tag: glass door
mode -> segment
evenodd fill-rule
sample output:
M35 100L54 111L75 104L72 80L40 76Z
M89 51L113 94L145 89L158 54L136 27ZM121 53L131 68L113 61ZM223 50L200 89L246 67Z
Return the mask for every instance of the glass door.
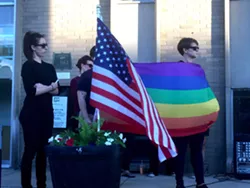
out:
M0 140L2 151L2 167L9 167L11 163L11 103L12 89L13 67L14 66L13 59L14 33L14 0L0 0L0 92L1 90L0 99L0 122L1 140Z

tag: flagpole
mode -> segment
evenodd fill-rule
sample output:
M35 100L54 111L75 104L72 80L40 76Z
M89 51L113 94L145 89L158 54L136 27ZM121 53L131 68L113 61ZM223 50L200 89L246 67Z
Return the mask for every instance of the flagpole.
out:
M97 18L98 18L103 21L103 18L101 12L100 0L99 0L97 6L96 5L96 10ZM96 109L96 113L97 121L97 130L99 133L100 129L100 125L101 127L100 122L100 111L97 107Z
M102 21L103 21L102 12L101 14L101 9L100 0L96 7L96 9L97 17Z

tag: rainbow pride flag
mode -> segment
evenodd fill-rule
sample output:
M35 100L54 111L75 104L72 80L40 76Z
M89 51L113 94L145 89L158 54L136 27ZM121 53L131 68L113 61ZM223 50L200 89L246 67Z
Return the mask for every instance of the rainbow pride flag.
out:
M175 137L186 136L204 132L217 120L219 109L219 105L217 100L207 81L204 70L202 69L200 65L192 63L172 62L166 63L135 63L134 65L144 84L148 92L155 104L163 121L164 121L171 136ZM122 132L131 132L137 134L145 134L144 127L140 127L126 124L126 122L122 122L107 114L101 114L106 120L103 129L115 129Z

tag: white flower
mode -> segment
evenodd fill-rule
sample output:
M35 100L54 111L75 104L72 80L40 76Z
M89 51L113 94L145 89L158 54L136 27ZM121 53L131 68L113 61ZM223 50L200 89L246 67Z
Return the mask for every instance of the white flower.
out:
M107 137L108 136L112 133L109 132L105 132L104 135L105 136Z
M121 132L119 135L120 140L121 139L123 139L123 134Z
M126 138L124 138L123 141L124 144L126 142Z
M61 135L57 135L55 138L56 141L59 142L60 142L60 139L63 139L59 136Z
M107 141L111 143L115 140L112 138L108 138Z
M111 142L107 141L105 143L106 146L110 146L111 144Z
M53 142L54 138L53 135L52 137L48 139L49 144L50 143Z

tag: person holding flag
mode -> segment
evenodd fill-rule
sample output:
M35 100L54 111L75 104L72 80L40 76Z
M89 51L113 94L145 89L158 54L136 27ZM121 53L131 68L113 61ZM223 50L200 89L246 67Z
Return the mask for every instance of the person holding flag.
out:
M178 156L174 159L175 167L174 169L175 173L177 188L184 188L184 184L183 179L185 160L185 156L188 144L190 145L191 157L191 162L193 167L197 185L196 187L199 188L207 188L206 184L204 182L204 168L202 151L203 147L203 143L205 134L209 129L204 129L204 130L194 134L190 134L185 136L177 136L173 137L173 139L178 151ZM193 63L194 59L197 57L198 49L199 51L199 46L198 41L192 38L182 38L179 42L177 46L178 51L182 55L184 59L185 60L180 62L183 63Z

